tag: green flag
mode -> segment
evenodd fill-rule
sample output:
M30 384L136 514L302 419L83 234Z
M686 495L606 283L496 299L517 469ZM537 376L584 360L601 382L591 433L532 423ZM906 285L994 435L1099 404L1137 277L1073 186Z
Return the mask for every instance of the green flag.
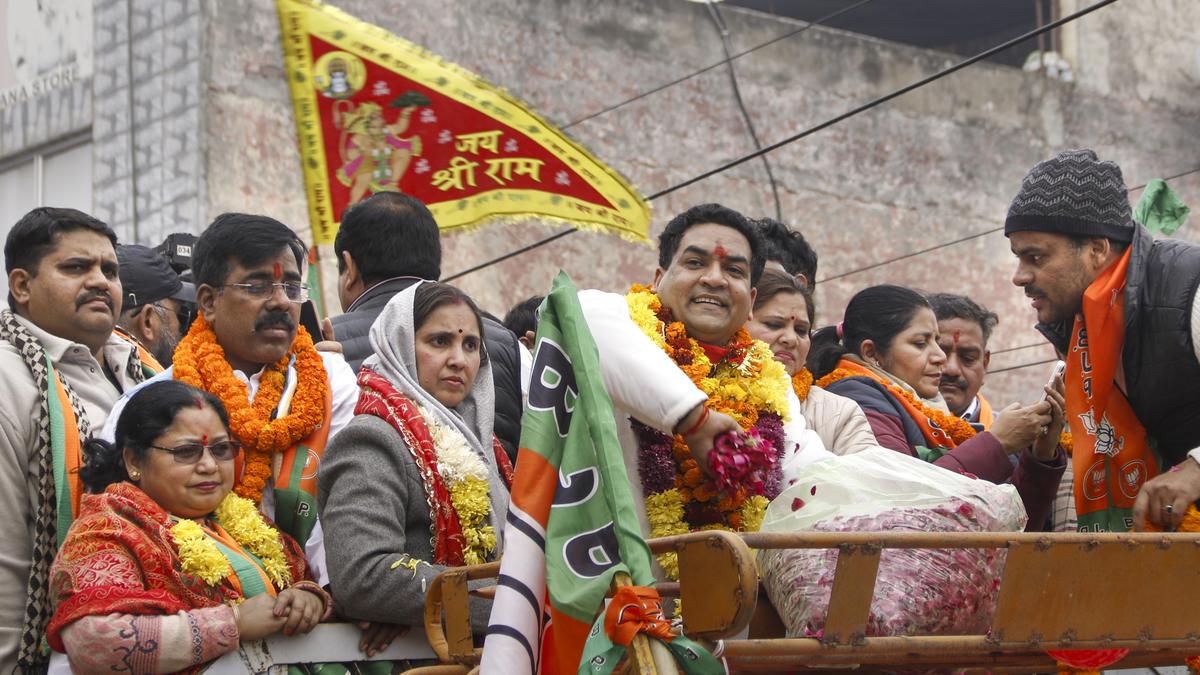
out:
M1154 233L1169 236L1185 223L1190 210L1162 179L1154 179L1147 184L1133 212L1133 218Z
M522 423L521 445L505 537L505 550L482 663L484 673L557 673L610 672L620 658L622 647L604 644L604 629L593 630L593 621L617 572L627 572L635 585L652 585L651 555L641 535L616 430L612 405L603 385L597 350L579 304L576 288L565 273L560 272L540 309L528 400ZM690 666L704 658L721 668L713 657L683 637L672 640L699 656L680 666L696 673ZM589 659L595 663L580 662L587 642ZM549 623L544 620L544 603L549 598Z

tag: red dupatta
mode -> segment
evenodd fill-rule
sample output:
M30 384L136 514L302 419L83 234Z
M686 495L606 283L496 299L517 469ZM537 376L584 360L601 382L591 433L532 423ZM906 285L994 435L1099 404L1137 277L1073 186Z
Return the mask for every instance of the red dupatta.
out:
M430 509L431 530L434 546L434 563L446 566L462 566L464 562L464 539L461 522L451 502L449 491L438 469L436 448L419 408L414 402L396 390L387 379L371 370L365 368L360 371L358 379L361 393L354 413L372 415L383 419L401 436L421 475ZM512 484L512 466L498 440L493 434L492 448L501 477L507 487Z

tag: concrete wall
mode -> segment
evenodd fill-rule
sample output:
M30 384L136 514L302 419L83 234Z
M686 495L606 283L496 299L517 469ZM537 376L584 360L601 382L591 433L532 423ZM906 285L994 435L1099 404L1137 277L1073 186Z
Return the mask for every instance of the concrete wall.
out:
M10 20L9 13L27 23L21 31L6 32L3 38L7 47L6 60L21 60L23 73L12 72L15 63L0 64L0 128L0 160L42 148L88 129L92 120L92 84L93 60L86 50L87 45L72 44L72 39L79 37L78 32L88 30L92 18L88 5L75 3L49 7L10 4L0 3L4 21Z
M1200 20L1200 6L1190 0L1117 3L1077 22L1071 32L1077 82L1065 83L1002 66L979 65L771 154L786 221L803 231L821 252L821 277L835 276L884 259L1001 225L1009 201L1029 166L1063 148L1087 146L1122 164L1129 185L1199 167L1200 50L1187 31ZM485 0L380 2L340 0L341 9L407 38L511 91L561 125L721 59L719 38L704 6L677 0ZM203 62L201 222L231 208L266 212L304 230L306 210L273 2L189 0L203 4ZM775 141L945 67L953 57L829 30L815 29L736 61L742 92L765 142ZM569 129L572 134L649 194L736 157L751 145L731 95L727 71L718 69ZM1009 279L1014 265L1005 239L997 232L921 257L818 285L818 312L822 322L834 322L855 290L884 281L971 295L1000 313L1002 320L991 345L996 350L1039 343L1032 312ZM580 285L616 290L651 277L655 251L600 235L581 233L460 280L463 287L496 314L523 297L545 291L559 266L570 271ZM761 164L753 162L655 201L654 235L672 215L694 203L718 200L757 217L775 212ZM494 227L446 238L443 272L449 274L546 236L555 229L532 223ZM723 8L736 49L744 49L793 29L796 24L742 10ZM1045 366L995 374L987 387L997 404L1032 395L1044 379ZM993 369L1049 358L1047 347L997 354ZM1200 206L1200 174L1176 182L1185 201Z
M205 24L200 0L95 0L94 163L95 214L113 226L122 241L156 246L172 231L197 231L207 220L204 200L207 192L204 153L202 52L205 44Z

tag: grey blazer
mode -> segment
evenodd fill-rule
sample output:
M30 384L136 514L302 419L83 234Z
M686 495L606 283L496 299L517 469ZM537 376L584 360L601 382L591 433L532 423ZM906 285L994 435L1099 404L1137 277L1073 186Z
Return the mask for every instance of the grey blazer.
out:
M424 596L429 584L445 567L433 564L430 509L419 470L401 436L385 421L372 415L359 415L329 442L318 474L318 508L325 535L325 547L335 609L346 618L416 626L423 626ZM471 619L474 632L485 633L491 601L471 598ZM414 567L404 565L414 559L421 562Z

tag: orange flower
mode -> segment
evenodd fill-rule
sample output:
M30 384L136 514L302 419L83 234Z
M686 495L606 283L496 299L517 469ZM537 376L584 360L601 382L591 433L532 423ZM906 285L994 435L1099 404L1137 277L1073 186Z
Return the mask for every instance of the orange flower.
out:
M719 363L714 364L697 341L690 337L683 323L675 320L651 288L634 284L629 294L647 294L645 307L657 320L657 325L646 325L646 321L635 319L646 335L662 346L663 350L699 389L708 391L701 383L712 385L715 377L717 388L709 397L706 405L713 411L731 415L743 429L749 430L758 423L760 412L770 411L783 416L786 411L786 401L779 398L768 399L746 384L759 378L765 364L771 363L771 355L766 346L753 340L744 328L738 330L728 344L726 353ZM684 506L692 502L711 503L722 511L722 523L706 526L702 529L726 529L741 530L744 525L743 510L748 497L745 488L722 494L705 475L681 437L675 435L671 449L676 465L673 487ZM737 385L729 389L745 389L749 391L748 400L733 400L729 391L721 388L725 384ZM654 532L655 536L669 534L660 528ZM686 531L687 525L681 520L679 526ZM746 392L739 398L747 398Z
M792 378L793 389L801 403L806 400L809 394L814 379L812 373L806 368L801 368Z
M242 480L235 488L235 493L259 504L268 480L272 475L273 454L285 450L308 435L324 421L328 379L322 360L306 330L300 327L289 352L276 363L268 365L261 377L259 389L252 404L245 383L235 376L209 324L201 315L194 321L189 332L178 345L173 358L175 378L209 392L221 400L229 415L231 430L245 448L245 468ZM271 420L280 401L286 379L286 370L293 355L298 381L287 415Z
M976 430L964 419L932 407L919 400L910 392L897 386L890 382L881 382L893 395L909 403L927 417L933 424L946 433L954 442L956 446L976 436ZM847 377L860 377L864 375L845 368L839 367L822 378L816 385L824 388L833 383Z

